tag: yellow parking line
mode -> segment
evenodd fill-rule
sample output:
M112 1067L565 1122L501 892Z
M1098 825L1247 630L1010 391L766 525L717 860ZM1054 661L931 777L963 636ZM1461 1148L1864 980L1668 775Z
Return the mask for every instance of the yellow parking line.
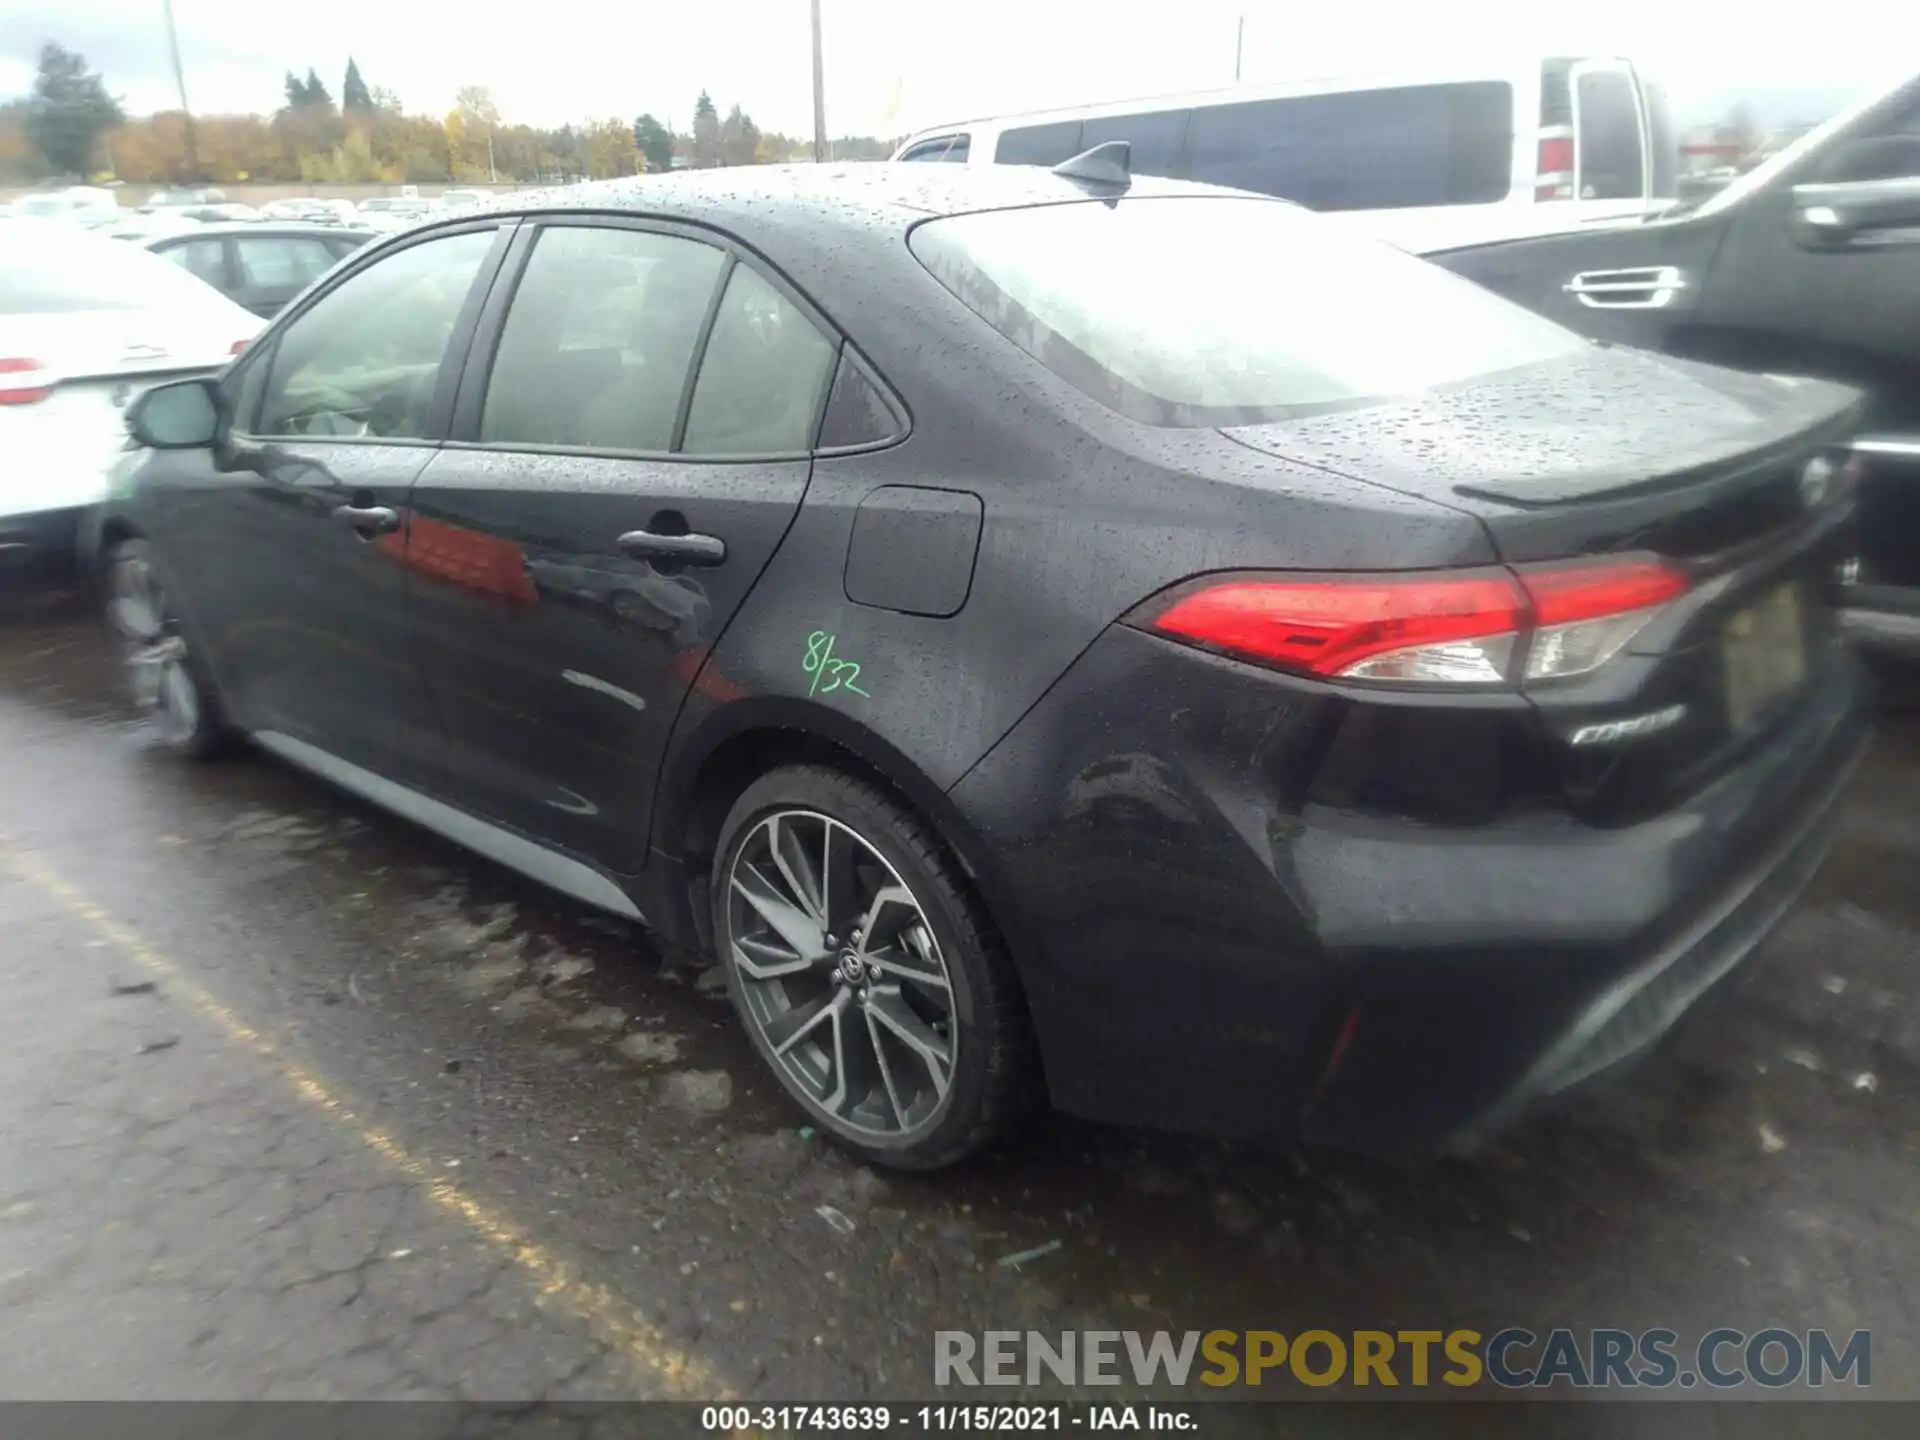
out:
M725 1401L737 1398L701 1360L677 1347L657 1328L607 1286L585 1279L510 1219L449 1181L387 1131L354 1111L311 1071L283 1053L273 1041L189 977L177 965L10 838L0 834L0 866L49 896L165 984L169 996L187 1004L266 1062L310 1105L347 1127L387 1165L414 1183L430 1200L515 1264L535 1286L541 1303L561 1306L585 1322L601 1342L625 1355L672 1398Z

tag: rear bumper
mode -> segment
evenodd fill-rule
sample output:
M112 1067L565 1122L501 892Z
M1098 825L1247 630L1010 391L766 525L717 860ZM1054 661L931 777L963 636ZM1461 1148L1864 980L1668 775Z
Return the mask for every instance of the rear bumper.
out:
M1057 1105L1094 1118L1224 1134L1277 1135L1374 1151L1471 1141L1538 1100L1643 1051L1778 925L1825 855L1833 815L1868 732L1858 669L1837 653L1767 740L1687 801L1648 819L1607 827L1582 822L1557 797L1526 788L1536 717L1524 707L1371 704L1115 628L952 794L996 858L981 884L1011 929Z
M1774 846L1735 876L1677 931L1592 996L1548 1044L1517 1083L1484 1112L1463 1124L1447 1139L1465 1148L1501 1127L1532 1104L1632 1062L1654 1047L1690 1007L1749 957L1785 919L1821 867L1831 847L1846 789L1862 753L1864 730L1829 777L1782 817L1780 837Z

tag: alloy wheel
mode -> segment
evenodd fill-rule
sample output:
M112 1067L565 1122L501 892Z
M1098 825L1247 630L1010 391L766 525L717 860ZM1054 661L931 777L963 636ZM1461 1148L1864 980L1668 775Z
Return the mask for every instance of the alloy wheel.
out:
M735 848L726 878L725 937L743 1010L770 1057L808 1108L837 1128L862 1137L909 1141L939 1123L951 1094L959 1038L952 977L928 918L910 888L874 846L841 821L810 810L786 809L762 818Z
M109 603L111 623L122 640L133 694L138 707L153 716L168 743L183 743L195 733L201 718L200 694L188 664L187 645L170 613L164 588L150 563L140 554L118 556L113 567Z

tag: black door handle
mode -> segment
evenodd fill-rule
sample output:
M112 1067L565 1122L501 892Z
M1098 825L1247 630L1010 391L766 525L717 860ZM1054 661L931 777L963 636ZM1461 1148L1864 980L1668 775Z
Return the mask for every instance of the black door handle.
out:
M618 544L625 553L636 558L653 558L674 560L692 564L709 566L723 563L727 553L724 541L716 536L701 534L663 534L645 530L637 530L620 535Z
M343 522L366 538L391 533L399 529L400 521L398 513L390 507L342 505L331 511L334 518Z

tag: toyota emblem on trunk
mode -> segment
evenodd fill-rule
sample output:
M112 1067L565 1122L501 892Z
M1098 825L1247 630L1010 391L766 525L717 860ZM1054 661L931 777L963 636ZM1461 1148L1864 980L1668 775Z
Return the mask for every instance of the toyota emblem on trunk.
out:
M1817 456L1808 461L1801 471L1798 482L1799 491L1804 504L1809 508L1815 508L1827 498L1831 488L1835 472L1834 462L1823 456Z

